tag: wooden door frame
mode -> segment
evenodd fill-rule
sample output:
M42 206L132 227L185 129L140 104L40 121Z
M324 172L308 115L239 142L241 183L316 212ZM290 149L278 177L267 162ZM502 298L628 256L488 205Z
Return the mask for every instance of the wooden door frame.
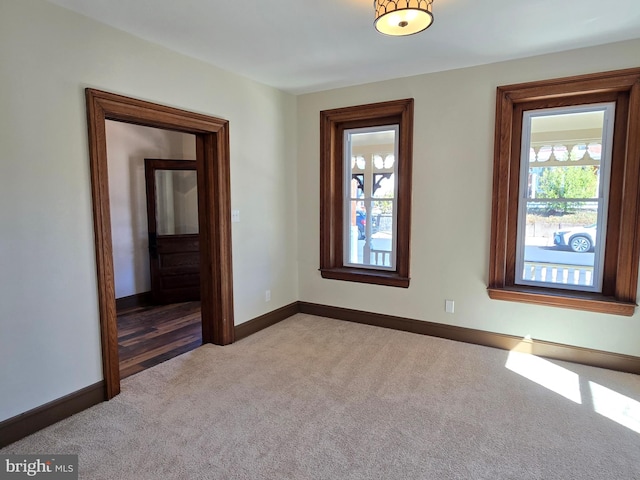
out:
M89 152L90 159L100 324L105 395L105 399L111 399L120 392L120 381L112 240L111 232L105 124L106 120L112 120L196 135L196 155L198 182L198 204L199 214L202 323L203 343L229 344L234 341L230 188L229 121L89 88L85 92L87 105Z

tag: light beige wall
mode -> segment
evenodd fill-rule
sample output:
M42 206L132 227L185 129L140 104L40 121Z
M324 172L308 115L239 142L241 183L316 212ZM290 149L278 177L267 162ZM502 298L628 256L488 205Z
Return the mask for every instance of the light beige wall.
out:
M41 0L10 0L0 2L0 106L0 291L0 421L102 380L90 180L84 88L95 88L223 118L230 121L232 207L241 211L241 222L232 224L235 321L240 323L297 300L296 177L295 146L295 97L167 50ZM264 302L264 290L271 289L271 302Z
M640 66L640 40L490 65L400 79L298 96L298 194L299 282L300 300L520 336L530 335L537 339L640 356L640 312L631 318L490 300L486 292L489 253L495 99L496 86L579 74ZM413 197L411 252L411 284L409 289L386 287L322 279L319 272L319 111L327 109L404 98L415 98ZM455 300L455 314L445 314L445 299Z
M150 291L146 189L144 162L144 158L195 160L195 136L182 133L106 120L106 128L109 187L115 289L117 298ZM197 225L197 209L195 215Z

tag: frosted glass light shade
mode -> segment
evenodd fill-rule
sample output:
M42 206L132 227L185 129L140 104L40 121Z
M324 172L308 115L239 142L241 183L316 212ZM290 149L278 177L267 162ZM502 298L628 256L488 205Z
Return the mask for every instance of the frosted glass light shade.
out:
M431 9L433 0L374 0L375 17L374 24L375 28L381 33L393 36L402 36L411 35L422 31L429 27L433 21L433 17Z

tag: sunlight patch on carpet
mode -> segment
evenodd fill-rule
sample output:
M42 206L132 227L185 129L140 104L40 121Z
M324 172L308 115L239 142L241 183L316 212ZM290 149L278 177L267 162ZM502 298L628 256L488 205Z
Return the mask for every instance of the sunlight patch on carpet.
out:
M640 434L640 402L626 396L608 388L591 381L589 383L595 412L596 412Z
M579 375L569 370L534 355L511 350L509 354L505 367L510 370L566 398L578 404L582 404L582 399L580 389L580 379Z

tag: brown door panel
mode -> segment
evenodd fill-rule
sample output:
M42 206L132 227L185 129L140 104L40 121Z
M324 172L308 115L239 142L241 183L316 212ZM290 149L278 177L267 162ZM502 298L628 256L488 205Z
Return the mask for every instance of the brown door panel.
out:
M178 222L178 217L186 215L184 211L188 206L197 209L197 202L193 204L180 203L182 196L187 195L197 199L197 192L193 191L197 184L194 178L196 166L194 161L145 159L145 173L147 185L147 200L149 243L152 296L155 302L162 304L200 300L200 269L199 234L190 232L197 229L197 225L186 227ZM197 219L197 211L191 211L189 216ZM184 229L191 230L185 233Z

